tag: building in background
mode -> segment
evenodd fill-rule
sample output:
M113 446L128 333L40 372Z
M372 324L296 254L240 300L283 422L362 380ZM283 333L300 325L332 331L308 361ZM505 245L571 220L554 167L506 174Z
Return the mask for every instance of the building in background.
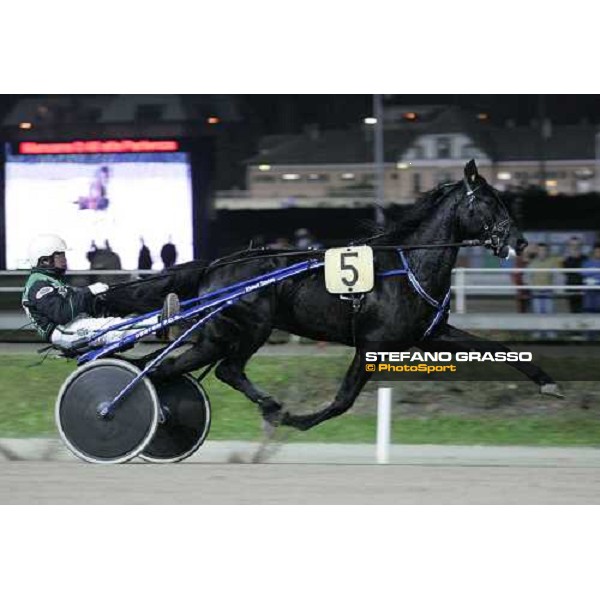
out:
M461 179L465 161L475 157L480 171L490 183L501 190L536 188L546 190L550 195L583 193L598 191L597 176L596 128L589 124L552 126L549 121L519 127L510 121L501 127L493 124L486 113L472 113L453 106L387 106L385 110L384 124L385 198L388 203L411 204L421 193L441 183ZM316 126L306 128L304 134L271 136L261 140L259 153L247 162L247 200L258 208L262 200L265 206L307 206L364 205L374 197L375 176L373 160L373 125L370 121L349 130L322 131ZM234 208L234 200L223 193L219 202L220 207Z
M17 97L1 122L0 135L4 142L115 139L211 139L215 150L209 209L212 233L197 233L197 244L205 242L216 255L241 247L254 235L268 239L291 235L300 227L309 227L323 240L334 234L341 239L357 235L355 223L372 218L375 195L374 126L372 118L357 119L354 126L333 130L310 124L300 133L263 136L262 131L278 131L278 127L267 128L252 111L258 105L239 95L62 95ZM595 231L600 227L589 215L595 197L584 198L580 195L600 190L600 144L595 125L583 122L577 125L554 125L546 120L531 121L527 126L508 121L499 126L488 114L448 105L393 105L388 100L384 110L384 195L386 204L411 204L423 192L441 183L461 179L465 162L475 157L481 173L499 190L537 190L552 195L578 195L569 199L571 210L564 211L563 202L551 203L545 193L523 203L524 225L546 230ZM273 122L278 121L276 107L290 102L288 97L273 96ZM298 131L301 122L297 119L281 124L279 129ZM314 213L284 213L286 208L313 209ZM134 231L133 240L146 233Z
M241 96L229 95L75 95L27 96L17 99L2 121L0 131L2 139L13 141L33 139L39 140L162 137L194 138L209 135L215 139L215 189L219 191L219 207L236 208L237 200L248 199L244 204L276 208L297 205L361 206L373 199L375 183L373 156L374 126L371 119L340 130L323 130L317 125L306 126L302 134L261 136L254 117ZM406 106L388 105L384 108L385 199L393 203L411 203L423 192L438 184L460 178L465 161L475 157L482 174L500 190L538 188L552 194L581 194L600 190L600 142L594 125L584 122L577 125L554 125L547 121L533 121L527 126L518 126L509 120L502 126L493 123L489 115L453 106L433 105Z

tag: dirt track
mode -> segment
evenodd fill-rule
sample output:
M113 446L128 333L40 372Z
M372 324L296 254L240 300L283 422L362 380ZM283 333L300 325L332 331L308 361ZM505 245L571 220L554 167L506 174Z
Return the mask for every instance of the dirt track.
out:
M319 449L320 458L303 454L287 446L276 455L277 463L257 464L227 463L228 457L210 455L210 441L195 460L175 465L152 465L137 463L115 466L94 466L71 460L40 459L45 453L23 459L0 459L0 504L368 504L600 504L600 449L553 449L548 453L541 449L511 451L473 447L467 450L470 457L447 446L427 453L422 445L413 456L409 447L398 448L399 453L391 465L373 466L374 447L359 456L347 448L340 453L323 455L323 449ZM230 448L227 453L238 452L238 448Z
M14 461L0 463L0 504L333 504L597 504L600 499L600 470L593 466L473 466L407 465L246 464L211 464L190 462L176 465L154 465L135 463L117 466L99 466L73 462Z

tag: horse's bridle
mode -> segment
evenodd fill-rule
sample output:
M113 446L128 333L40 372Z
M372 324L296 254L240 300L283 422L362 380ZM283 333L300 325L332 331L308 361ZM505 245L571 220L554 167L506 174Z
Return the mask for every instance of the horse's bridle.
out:
M504 258L508 257L509 251L508 238L510 231L510 226L511 218L508 210L505 204L496 192L494 195L505 213L506 218L500 221L493 223L491 227L484 218L479 215L482 223L483 239L479 239L485 247L491 249L495 255ZM470 210L474 212L474 202L477 198L476 193L481 184L474 189L470 186L466 175L463 180L466 188L466 197L468 200Z

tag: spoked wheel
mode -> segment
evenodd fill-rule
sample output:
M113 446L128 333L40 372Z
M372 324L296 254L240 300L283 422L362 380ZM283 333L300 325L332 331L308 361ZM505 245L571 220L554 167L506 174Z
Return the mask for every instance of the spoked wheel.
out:
M154 385L145 376L135 385L115 408L111 416L101 417L99 411L113 400L141 371L129 362L115 359L98 359L79 368L72 373L62 386L57 399L55 417L60 436L68 448L77 456L86 461L96 463L120 463L128 461L138 455L153 436L157 428L159 411L158 399Z
M163 416L163 420L159 423L156 433L139 456L149 462L160 463L170 463L180 461L192 455L202 444L205 440L210 427L211 419L210 403L207 395L202 386L191 375L183 375L169 380L155 383Z

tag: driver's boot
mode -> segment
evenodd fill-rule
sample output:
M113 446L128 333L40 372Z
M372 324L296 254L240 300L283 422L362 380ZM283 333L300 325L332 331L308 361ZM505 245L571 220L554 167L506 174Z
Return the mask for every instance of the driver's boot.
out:
M181 310L178 296L174 293L169 293L165 298L160 316L160 321L164 321L178 314ZM176 324L162 330L157 333L157 338L162 341L173 341L181 335L182 329L180 325Z

